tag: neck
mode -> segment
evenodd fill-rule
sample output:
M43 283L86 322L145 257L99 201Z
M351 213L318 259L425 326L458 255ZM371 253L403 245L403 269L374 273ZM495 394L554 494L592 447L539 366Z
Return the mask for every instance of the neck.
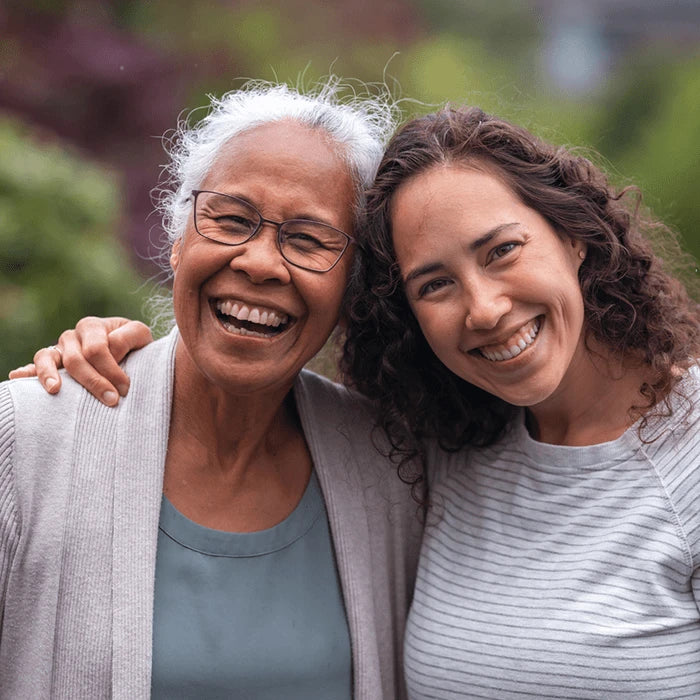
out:
M265 457L274 457L291 440L299 438L302 434L291 393L291 385L270 390L238 395L214 385L199 371L192 371L191 362L183 346L179 344L176 357L175 381L170 433L170 444L176 443L190 454L195 463L207 463L211 469L232 474L238 472L242 478L249 469L265 463Z
M646 400L640 392L641 385L650 377L648 367L616 360L606 352L590 352L583 349L584 359L577 364L575 377L566 377L566 385L542 403L528 408L527 422L529 431L534 438L542 442L561 445L578 446L592 445L617 439L639 418L641 408L645 406Z
M164 492L175 507L192 520L208 527L227 531L246 532L268 528L280 522L291 513L301 498L311 473L312 464L291 393L292 385L268 391L230 392L211 382L195 368L184 347L180 345L176 352L175 385L164 479Z

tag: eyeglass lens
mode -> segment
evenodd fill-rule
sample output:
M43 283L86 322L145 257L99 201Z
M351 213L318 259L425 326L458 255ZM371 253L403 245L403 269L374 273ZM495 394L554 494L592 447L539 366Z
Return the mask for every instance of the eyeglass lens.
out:
M340 259L348 244L347 236L332 227L316 222L299 219L287 221L280 225L278 239L282 255L292 264L312 270L323 271L329 270ZM245 242L256 233L262 222L262 218L255 208L243 200L227 195L203 191L196 194L195 225L198 232L206 238L229 245L239 245Z

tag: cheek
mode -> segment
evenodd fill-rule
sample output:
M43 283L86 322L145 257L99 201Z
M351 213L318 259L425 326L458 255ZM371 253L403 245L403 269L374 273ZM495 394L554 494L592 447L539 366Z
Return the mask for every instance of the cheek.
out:
M349 279L352 257L343 258L337 267L321 276L313 290L313 295L317 312L325 318L332 320L334 326L339 316Z
M307 308L308 317L307 321L319 331L330 333L336 324L340 313L341 304L344 294L344 288L339 280L320 280L317 284L313 279L302 286L297 283L297 289L304 300Z
M446 348L453 347L459 335L460 329L458 321L450 316L446 311L440 313L436 307L424 307L426 308L414 309L414 315L425 339L436 354L442 360L441 356Z

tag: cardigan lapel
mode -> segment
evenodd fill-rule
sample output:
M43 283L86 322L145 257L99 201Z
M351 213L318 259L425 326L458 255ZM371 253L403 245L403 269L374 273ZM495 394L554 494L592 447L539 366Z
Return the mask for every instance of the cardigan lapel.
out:
M373 599L370 545L370 531L363 496L363 485L358 471L363 465L356 457L354 446L346 437L339 407L328 392L314 392L312 383L320 380L305 372L298 377L294 390L295 398L302 425L326 504L351 638L353 671L353 698L369 700L381 685L377 662L379 656L372 603Z
M174 351L178 336L175 329L167 338L148 346L130 358L125 369L132 379L129 395L123 401L116 453L114 500L113 577L113 666L112 671L113 699L118 700L148 699L151 691L153 603L158 525L162 495L163 473L167 448L173 385Z

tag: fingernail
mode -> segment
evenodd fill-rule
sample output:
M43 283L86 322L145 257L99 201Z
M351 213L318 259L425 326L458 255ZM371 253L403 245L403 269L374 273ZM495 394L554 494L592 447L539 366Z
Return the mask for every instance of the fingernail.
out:
M122 384L117 387L120 396L125 397L127 394L129 389L129 385L127 384Z
M119 398L118 394L112 391L108 391L103 394L102 400L106 405L111 406L117 403Z
M56 385L58 381L54 378L48 378L46 381L46 387L49 391L53 389Z

